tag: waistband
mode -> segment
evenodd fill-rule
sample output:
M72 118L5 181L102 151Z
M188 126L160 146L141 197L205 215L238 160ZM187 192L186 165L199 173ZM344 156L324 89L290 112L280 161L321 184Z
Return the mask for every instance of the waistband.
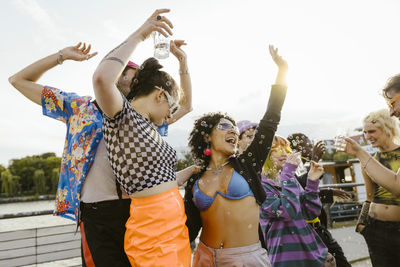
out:
M238 255L251 252L256 251L263 248L262 247L260 241L254 244L253 244L246 246L237 247L229 248L221 248L217 249L206 246L200 239L199 244L199 245L208 250L214 255L219 256L234 255Z
M80 202L80 205L81 209L93 209L95 210L105 208L112 208L117 207L121 205L130 205L131 201L131 199L117 199L113 200L110 200L97 202L89 203Z
M371 225L380 226L387 228L393 228L400 229L400 221L394 221L396 222L390 221L384 221L378 220L369 216L367 218L367 223Z
M174 187L174 188L168 190L164 192L151 196L139 198L131 198L132 204L135 206L150 205L148 204L158 203L161 201L171 198L173 196L179 195L181 197L180 193L179 192L178 187Z

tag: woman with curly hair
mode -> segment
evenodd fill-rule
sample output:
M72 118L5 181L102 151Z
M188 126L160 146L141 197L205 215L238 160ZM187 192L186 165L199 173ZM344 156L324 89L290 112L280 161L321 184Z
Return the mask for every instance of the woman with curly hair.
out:
M185 192L185 206L188 219L187 224L191 241L196 238L200 229L202 228L199 244L193 258L193 266L270 266L267 253L260 242L259 229L259 206L265 201L265 194L260 181L262 166L269 152L274 135L280 120L281 109L286 95L286 81L287 63L278 55L277 50L270 46L270 52L273 59L279 68L276 84L272 86L271 92L266 113L260 122L254 140L241 155L235 157L239 133L235 121L230 117L221 113L209 113L196 120L190 135L189 142L193 156L200 162L203 168L200 172L189 179Z
M369 175L365 168L367 162L362 169L362 173L364 178L367 196L362 208L361 214L356 227L356 231L361 233L364 237L367 243L372 263L375 266L394 266L400 262L400 195L393 194L388 189L372 179ZM371 145L380 150L373 157L384 166L394 172L398 172L400 168L399 125L398 120L390 116L389 110L383 109L368 114L363 120L363 129L365 138Z

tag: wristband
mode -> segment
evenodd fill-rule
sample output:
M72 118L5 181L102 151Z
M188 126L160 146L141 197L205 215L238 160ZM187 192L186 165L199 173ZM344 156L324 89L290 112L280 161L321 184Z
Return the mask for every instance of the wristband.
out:
M188 69L184 70L179 70L179 74L182 75L189 74L189 73Z
M63 59L63 55L61 50L59 50L58 53L57 61L60 66L62 64L64 60Z

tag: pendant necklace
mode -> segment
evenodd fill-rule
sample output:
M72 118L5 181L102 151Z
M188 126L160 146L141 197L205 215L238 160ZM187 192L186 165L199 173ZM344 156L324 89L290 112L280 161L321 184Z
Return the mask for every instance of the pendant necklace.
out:
M228 161L227 161L221 165L217 168L213 168L209 167L206 168L207 171L211 171L213 174L219 176L217 175L221 174L222 171L224 166L228 164L230 162Z

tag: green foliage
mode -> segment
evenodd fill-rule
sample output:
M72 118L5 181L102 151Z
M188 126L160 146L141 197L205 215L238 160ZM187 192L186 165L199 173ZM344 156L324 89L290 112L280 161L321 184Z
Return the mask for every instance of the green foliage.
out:
M6 170L6 168L0 164L0 176L2 172ZM0 192L1 190L2 184L1 179L1 175L0 177Z
M20 177L19 184L20 182L21 191L26 194L30 194L34 193L39 194L51 193L55 193L57 188L59 173L60 168L62 159L56 156L55 153L50 152L39 155L29 156L19 159L12 159L8 168L12 175ZM58 173L56 176L54 173L56 169ZM54 178L57 177L57 180ZM40 170L40 172L36 171Z
M327 150L322 156L322 160L325 161L333 161L333 157L334 153L329 153Z
M60 169L58 168L54 168L52 171L50 180L51 182L51 192L52 194L56 194L60 173Z
M17 194L21 189L20 181L20 177L11 174L11 172L7 169L5 169L1 174L1 192L5 194L5 196L9 197L17 195Z
M188 167L194 164L194 161L191 153L189 152L191 151L187 151L185 154L183 159L179 159L177 163L177 171L179 171Z
M347 153L343 152L335 152L337 153L333 154L333 159L335 162L346 161L349 159L350 159L350 157Z
M40 169L36 170L35 170L33 179L35 187L36 195L41 195L45 193L46 193L46 179L44 171Z

